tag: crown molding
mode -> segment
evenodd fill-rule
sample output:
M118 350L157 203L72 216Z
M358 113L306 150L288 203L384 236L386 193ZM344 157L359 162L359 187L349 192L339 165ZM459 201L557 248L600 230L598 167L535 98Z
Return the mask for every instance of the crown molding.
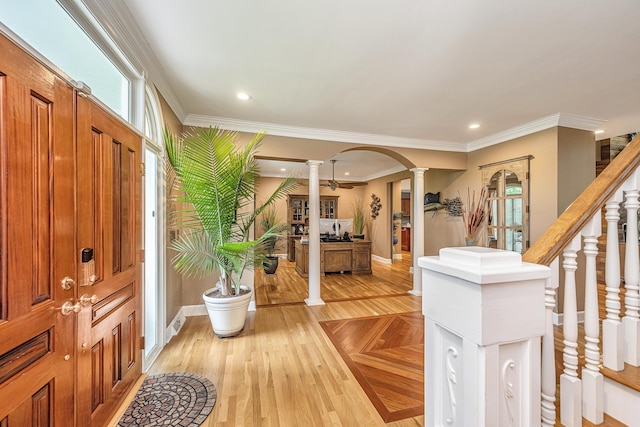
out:
M571 128L589 131L594 131L602 127L607 121L595 118L583 116L573 115L571 114L561 113L558 122L558 126L566 127Z
M364 133L302 127L270 123L249 121L222 117L188 114L184 122L185 125L202 127L215 126L230 130L253 133L265 131L270 135L307 139L314 139L328 141L352 143L379 146L424 149L455 152L467 152L466 145L461 143L406 138Z
M524 136L547 129L560 126L590 131L594 131L607 121L588 117L562 113L556 113L507 130L473 141L468 144L468 152L474 151Z

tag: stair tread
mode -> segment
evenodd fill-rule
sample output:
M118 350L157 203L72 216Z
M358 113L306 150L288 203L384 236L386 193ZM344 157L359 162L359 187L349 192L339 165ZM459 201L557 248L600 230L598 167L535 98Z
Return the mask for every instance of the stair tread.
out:
M582 422L582 426L584 427L599 426L616 427L618 426L627 427L627 425L606 414L604 416L604 422L600 424L594 424L583 418ZM561 425L557 421L556 425L560 426Z

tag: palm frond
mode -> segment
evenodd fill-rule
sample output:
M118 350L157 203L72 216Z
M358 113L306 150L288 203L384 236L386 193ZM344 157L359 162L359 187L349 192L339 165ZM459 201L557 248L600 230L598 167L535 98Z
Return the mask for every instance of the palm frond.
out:
M179 272L195 276L203 276L217 270L226 278L227 283L239 288L239 279L245 269L253 267L254 259L262 257L260 248L265 244L265 239L274 236L277 230L271 230L266 236L249 241L249 234L258 214L264 209L264 204L254 211L249 209L253 201L259 174L255 154L265 134L259 133L242 148L235 144L236 132L223 131L216 127L196 128L178 139L165 129L164 135L167 158L176 176L176 181L182 193L177 199L185 204L180 226L187 230L171 247L178 252L173 262ZM267 205L296 187L296 180L287 178L266 201Z

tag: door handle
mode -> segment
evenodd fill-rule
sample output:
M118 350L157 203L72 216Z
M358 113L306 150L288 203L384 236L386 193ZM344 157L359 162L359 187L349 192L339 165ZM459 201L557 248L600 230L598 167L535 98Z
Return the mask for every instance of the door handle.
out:
M91 304L95 304L98 300L98 298L95 294L91 296L87 294L83 294L75 304L70 300L65 301L61 307L61 311L62 315L67 316L73 312L77 313L81 311L83 307Z
M95 295L89 296L88 294L84 294L80 297L79 302L83 307L91 304L91 305L95 304L98 300L98 299L97 295L93 294Z
M82 305L79 301L74 304L69 300L64 302L61 308L61 312L63 316L67 316L71 314L73 312L77 313L82 310Z

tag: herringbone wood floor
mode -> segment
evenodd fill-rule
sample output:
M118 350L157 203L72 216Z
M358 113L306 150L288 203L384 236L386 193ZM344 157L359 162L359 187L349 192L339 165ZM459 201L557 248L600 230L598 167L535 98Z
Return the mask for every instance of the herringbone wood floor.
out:
M409 272L410 259L406 255L404 260L390 265L374 263L371 283L383 283L378 287L361 283L364 276L340 275L335 281L322 279L322 297L334 301L322 306L309 307L300 301L307 296L303 290L295 290L296 277L285 278L288 269L279 270L278 286L290 286L292 294L304 295L298 299L273 298L274 305L267 305L257 293L258 310L249 313L244 331L236 338L219 339L212 333L208 318L203 316L188 318L179 335L173 338L150 369L149 374L182 371L192 372L208 377L217 387L218 399L204 426L389 426L393 427L422 426L425 420L421 415L388 423L384 422L339 353L320 326L320 321L325 321L421 311L421 298L406 293L411 287L412 276ZM122 413L128 404L129 398L123 406ZM117 417L111 425L117 424Z

